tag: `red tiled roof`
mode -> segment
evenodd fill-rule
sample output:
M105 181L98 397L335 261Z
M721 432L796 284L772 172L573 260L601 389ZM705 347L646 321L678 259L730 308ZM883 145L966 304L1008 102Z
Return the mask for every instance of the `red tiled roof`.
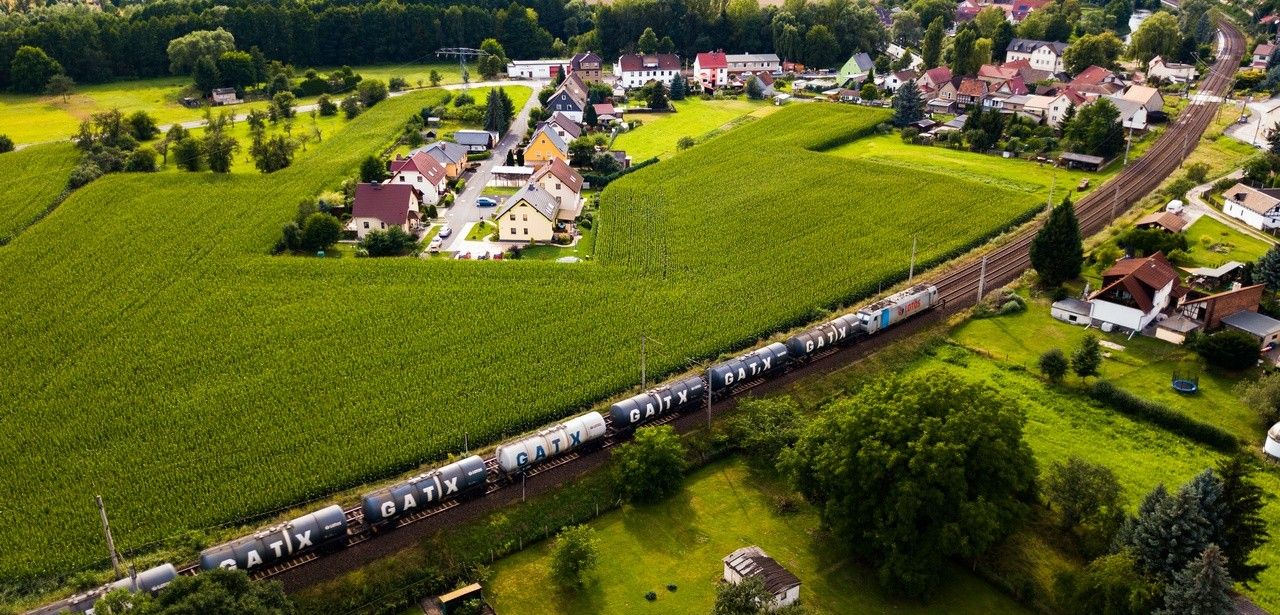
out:
M1134 225L1139 227L1155 225L1160 227L1170 232L1177 233L1182 231L1187 225L1186 220L1174 213L1166 211L1160 211L1148 215L1137 221Z
M679 70L682 66L678 55L669 54L650 54L642 56L638 54L627 54L620 56L619 61L622 71L627 72L646 70Z
M722 51L716 51L714 52L701 52L697 54L696 61L701 69L705 69L728 68L726 54Z
M389 162L389 168L392 176L404 170L415 171L427 179L425 180L434 185L445 178L446 170L442 164L431 156L423 152L418 152L407 158L398 158Z
M1099 85L1109 78L1115 76L1112 72L1102 67L1093 65L1078 73L1069 84L1073 86L1088 85Z
M611 115L616 115L616 110L611 103L598 103L593 105L594 110L598 116Z
M406 184L388 183L382 184L360 183L357 187L352 212L352 217L367 217L377 219L389 225L404 225L410 217L409 212L413 203L412 198L415 194L420 199L422 194L416 187Z
M1103 273L1104 287L1092 295L1090 299L1102 297L1122 288L1131 296L1135 304L1144 312L1149 312L1154 305L1154 294L1172 281L1172 296L1176 297L1186 293L1186 289L1181 287L1176 271L1162 253L1158 252L1149 257L1125 259L1119 261Z
M952 74L949 68L944 66L941 66L925 71L924 76L928 78L935 86L940 86L944 83L950 81L952 78Z
M979 77L985 77L1003 80L1007 80L1012 78L1018 74L1016 67L1003 66L992 64L984 64L979 69L977 73Z
M958 91L959 94L973 97L981 97L987 94L987 83L974 78L965 78L960 84Z

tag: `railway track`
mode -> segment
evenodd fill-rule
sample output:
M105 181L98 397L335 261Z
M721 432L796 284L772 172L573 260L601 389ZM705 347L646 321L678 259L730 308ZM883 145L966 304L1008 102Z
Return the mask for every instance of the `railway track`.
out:
M411 545L432 530L474 518L502 506L551 489L602 464L608 455L578 450L530 469L524 477L518 494L513 483L495 478L497 461L491 456L484 460L489 478L482 498L468 501L452 500L396 520L394 528L378 541L370 540L376 535L365 522L359 505L344 510L348 525L346 548L327 557L313 552L253 573L254 578L278 578L290 589L297 589L338 576ZM743 393L761 394L781 389L807 376L840 368L977 302L979 288L996 289L1013 281L1030 267L1029 246L1040 225L1025 228L1010 240L979 258L970 257L933 280L943 304L940 308L851 346L827 350L777 378L746 381L734 389L732 394L706 407L706 413L693 411L681 415L669 414L648 423L652 425L671 424L682 433L699 427L707 417L730 410ZM1215 116L1244 51L1244 38L1233 23L1219 20L1219 55L1192 102L1146 153L1098 189L1075 204L1083 235L1094 235L1177 170ZM608 449L621 440L611 426L599 448ZM70 599L29 612L41 615L67 607ZM200 570L194 562L178 569L180 575L194 575Z

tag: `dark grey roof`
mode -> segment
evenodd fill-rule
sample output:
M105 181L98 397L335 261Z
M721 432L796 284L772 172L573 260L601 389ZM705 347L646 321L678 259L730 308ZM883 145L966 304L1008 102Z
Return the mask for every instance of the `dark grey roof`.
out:
M1063 152L1060 157L1065 160L1087 164L1100 165L1105 162L1104 158L1097 156L1068 152Z
M1031 53L1040 47L1044 46L1048 46L1054 51L1056 55L1062 55L1067 47L1068 44L1054 41L1043 41L1028 39L1013 38L1007 46L1006 51L1011 51L1025 53Z
M442 141L437 141L432 143L411 151L407 157L412 157L412 155L418 152L422 152L426 153L442 163L452 163L456 164L465 161L467 154L467 148L457 143Z
M1246 310L1234 313L1222 319L1222 323L1260 337L1265 337L1280 332L1280 321L1259 313Z
M465 145L478 145L488 147L495 140L492 134L486 131L480 130L457 130L453 136L456 142Z
M554 145L561 151L568 153L567 145L555 130L550 129L547 125L543 124L536 130L530 139L530 144L537 137L539 133L545 133Z
M1087 315L1091 315L1091 305L1084 301L1073 298L1067 298L1054 302L1052 305L1053 308L1059 309L1078 314Z
M800 585L800 580L769 556L759 547L752 546L739 549L724 558L724 562L744 578L752 576L759 577L763 582L767 591L771 594L776 595L783 593L789 589Z
M508 197L501 209L494 216L500 218L522 201L526 202L549 220L555 221L558 204L553 196L536 184L527 184L510 197Z

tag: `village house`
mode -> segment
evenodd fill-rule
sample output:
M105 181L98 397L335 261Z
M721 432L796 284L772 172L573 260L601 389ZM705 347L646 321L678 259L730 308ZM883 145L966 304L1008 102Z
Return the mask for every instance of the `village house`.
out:
M1195 323L1200 330L1211 331L1218 329L1223 319L1241 311L1257 311L1266 285L1254 285L1184 300L1177 310L1179 315Z
M750 78L754 76L761 84L763 96L768 97L773 95L777 92L774 87L774 79L773 74L767 71L761 70L756 72L747 72L731 73L731 85L735 88L744 89Z
M235 88L214 88L211 93L212 104L215 106L232 105L242 102L238 98L237 93Z
M372 231L398 227L408 233L416 229L419 223L419 207L422 197L422 191L415 186L404 183L361 183L356 186L356 191L352 207L352 217L346 228L355 232L359 239L363 239Z
M557 222L557 211L559 207L553 196L534 182L523 187L507 199L494 218L499 228L499 241L548 242L552 240Z
M1169 233L1176 234L1182 232L1187 225L1186 220L1179 215L1168 211L1160 211L1149 214L1138 220L1135 224L1135 228L1147 230L1156 229L1162 230Z
M1146 76L1148 81L1157 79L1164 82L1173 83L1189 83L1197 79L1197 72L1194 66L1186 64L1170 63L1164 61L1162 57L1157 56L1148 61Z
M545 190L558 203L557 220L566 223L571 223L581 214L583 203L580 196L583 182L583 177L566 163L557 159L537 170L532 177L530 181Z
M1036 115L1044 119L1046 125L1055 127L1060 125L1068 110L1076 105L1072 98L1065 93L1052 96L1040 95L1029 95L1024 105L1025 111Z
M860 86L874 68L874 63L869 55L863 51L852 55L840 69L837 76L836 82L843 87L849 87Z
M459 130L454 133L453 138L455 142L465 147L471 152L480 152L487 151L496 145L498 138L494 133L482 130Z
M983 100L988 94L988 83L975 78L963 78L959 86L956 91L956 99L959 104L967 107L981 104Z
M1217 290L1230 286L1241 280L1245 271L1244 264L1237 261L1229 261L1213 268L1206 267L1184 268L1187 275L1187 283L1195 288Z
M625 54L620 56L614 67L614 72L619 86L624 89L631 89L643 86L652 81L658 81L665 84L670 82L673 77L681 73L682 65L679 56L675 54L667 53L663 54Z
M568 157L567 144L550 128L543 126L536 131L524 151L524 161L526 165L537 168L556 158L567 163Z
M568 143L581 136L583 132L582 125L572 120L562 112L554 112L551 117L537 124L537 128L546 127L556 133L564 143Z
M1051 71L1034 68L1031 64L1029 60L1021 59L1020 60L1008 61L1001 65L1002 68L1015 70L1019 76L1023 79L1024 83L1031 84L1048 81L1055 78L1055 74Z
M435 204L439 202L439 198L447 189L447 177L445 167L434 158L423 152L419 152L407 158L397 158L388 162L390 176L388 183L407 184L418 188L421 192L422 203Z
M877 78L879 87L888 92L895 92L905 83L916 79L917 75L914 71L908 70L903 70L890 73L882 77Z
M587 88L580 77L571 73L561 84L549 98L544 108L553 113L562 113L574 122L580 123L589 99Z
M1148 114L1162 112L1164 102L1163 97L1157 88L1139 85L1130 85L1124 92L1122 96L1124 99L1132 101L1142 105L1147 110Z
M1160 315L1168 312L1187 291L1181 284L1173 266L1162 253L1157 253L1147 258L1129 258L1120 260L1102 274L1102 287L1088 298L1092 306L1091 319L1106 332L1114 327L1136 332L1141 331L1154 322Z
M1123 90L1125 85L1125 81L1113 72L1097 65L1091 65L1076 75L1071 81L1067 83L1067 87L1083 93L1102 95L1114 94Z
M1016 38L1011 40L1006 49L1005 58L1006 63L1025 59L1034 68L1055 73L1065 72L1062 57L1067 46L1067 44L1053 41L1042 41Z
M568 65L569 59L549 59L545 60L513 60L508 63L506 69L507 75L514 79L548 80L557 76Z
M919 55L910 52L906 49L894 43L890 43L887 47L885 52L895 63L901 60L903 56L910 54L910 59L906 69L914 71L921 71L924 67L923 59Z
M799 600L801 581L757 546L748 546L736 550L723 558L723 581L730 584L737 585L747 578L756 577L761 580L766 590L772 597L772 604L759 605L770 611L788 606Z
M1280 189L1255 189L1242 183L1238 183L1223 193L1223 214L1233 217L1258 230L1271 232L1280 226Z
M1276 45L1268 42L1262 42L1257 45L1254 50L1252 56L1251 68L1264 69L1268 67L1269 61L1276 49Z
M694 77L703 89L710 90L725 86L728 82L728 64L725 53L720 51L698 53L694 62Z
M623 117L623 113L615 108L612 103L605 102L592 105L594 111L597 117L597 124L601 126L606 126L615 122L621 121Z
M598 82L602 80L602 71L603 61L601 57L593 52L590 51L582 53L578 53L571 58L568 68L569 74L577 74L584 83Z
M1116 121L1121 124L1124 128L1138 131L1142 131L1146 130L1148 124L1147 119L1147 110L1142 104L1116 96L1108 96L1104 98L1116 107L1119 112Z
M781 73L781 61L778 55L770 53L766 54L757 54L748 53L744 54L726 54L727 69L729 74L745 72L757 73L761 71L772 73Z
M466 169L467 161L467 148L457 143L445 141L437 141L414 150L409 153L410 157L417 153L422 152L432 157L446 169L446 177L453 179L460 177Z

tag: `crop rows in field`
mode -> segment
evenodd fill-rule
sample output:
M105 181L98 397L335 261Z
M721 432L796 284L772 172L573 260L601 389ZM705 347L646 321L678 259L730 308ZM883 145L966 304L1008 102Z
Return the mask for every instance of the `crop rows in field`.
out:
M0 154L0 244L7 242L11 237L29 224L47 208L65 189L69 175L79 158L77 150L69 143L57 143L30 147L22 150Z
M913 235L919 237L919 262L932 259L982 237L1033 206L1026 195L938 175L914 174L810 151L807 147L853 139L885 119L881 112L824 105L796 105L615 182L604 194L597 263L419 261L415 259L316 259L265 255L300 199L333 186L434 94L415 94L385 101L316 146L290 168L273 175L115 175L90 184L0 252L0 339L6 340L0 359L0 397L10 403L0 418L0 488L5 516L25 522L0 524L0 593L102 561L94 493L107 495L118 546L126 550L333 492L461 450L462 442L492 442L588 405L639 381L639 339L649 337L649 375L679 369L799 322L906 270Z

